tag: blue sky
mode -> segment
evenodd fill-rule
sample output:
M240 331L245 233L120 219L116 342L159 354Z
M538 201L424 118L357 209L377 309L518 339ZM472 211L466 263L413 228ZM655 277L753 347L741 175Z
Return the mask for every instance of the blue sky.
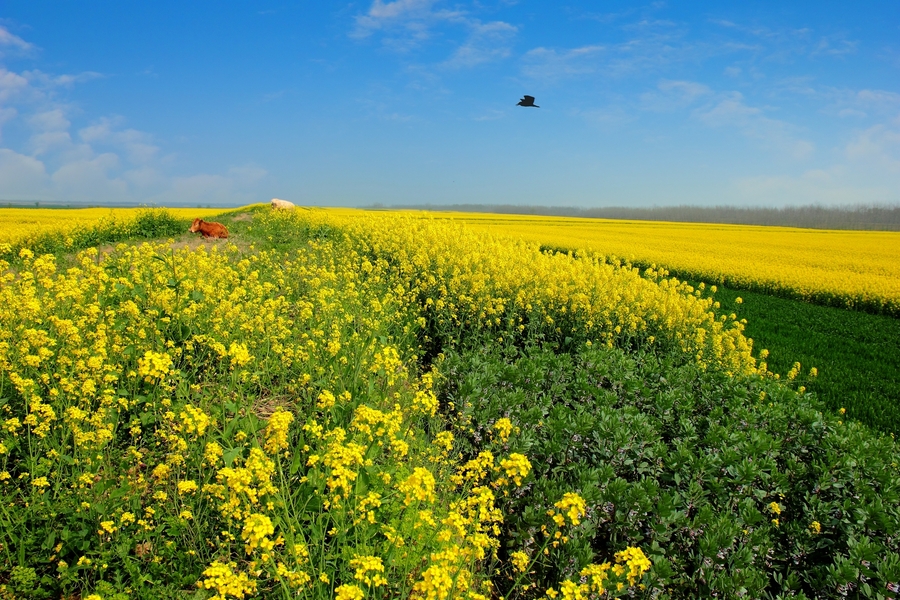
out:
M305 205L437 204L468 203L592 206L715 205L778 206L811 204L900 203L900 5L895 0L863 2L579 2L388 0L357 2L142 2L6 0L0 8L0 200L230 205L284 198ZM515 107L522 94L535 95L539 109Z

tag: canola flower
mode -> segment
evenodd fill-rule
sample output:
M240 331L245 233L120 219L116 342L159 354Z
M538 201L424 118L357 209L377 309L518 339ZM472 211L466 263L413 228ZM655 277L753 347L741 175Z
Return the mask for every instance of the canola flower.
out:
M0 208L0 243L14 243L40 233L51 231L63 236L72 229L89 226L105 220L125 222L146 209L136 208L97 208L48 209L34 208ZM204 218L222 213L222 209L176 208L169 208L165 210L178 217L185 218Z
M476 230L558 248L589 250L635 263L661 265L684 276L734 287L781 293L798 298L853 308L860 307L896 314L900 313L900 270L893 249L900 244L900 233L879 231L814 230L783 227L637 221L465 213L441 213L441 218L465 224ZM427 213L406 213L419 218L433 218Z
M20 269L0 268L0 391L13 399L0 409L0 494L22 519L90 519L91 537L55 550L60 563L77 565L88 582L127 573L112 543L125 545L161 578L194 575L197 587L217 598L241 598L274 593L357 596L357 592L384 588L387 596L410 594L428 598L483 597L488 562L496 556L503 517L496 500L527 481L531 468L526 456L494 447L465 462L453 455L453 433L442 431L433 373L418 373L419 336L433 318L457 328L484 313L485 327L527 326L499 306L500 296L475 296L470 280L441 296L437 283L415 279L430 268L429 262L392 263L372 253L383 241L361 242L356 229L334 242L313 241L289 255L228 245L173 250L166 244L120 245L104 256L92 248L76 255L64 270L53 256L22 252ZM257 402L271 388L294 400L295 408L270 412ZM497 423L496 440L505 443L518 432L508 420ZM560 509L574 525L585 510L572 499ZM79 590L75 571L47 572ZM557 328L549 303L536 326ZM299 226L294 217L271 216L274 225ZM157 561L164 555L177 573L168 573Z
M721 322L713 313L714 300L693 295L693 287L655 272L649 276L625 264L610 263L595 255L574 256L542 253L536 244L485 235L445 220L353 211L321 211L311 215L289 216L285 219L313 219L345 228L352 239L384 261L387 256L410 290L414 291L429 323L451 343L466 331L481 331L494 335L516 335L524 331L541 332L551 338L558 336L601 342L608 344L640 342L672 344L703 367L720 368L730 373L754 373L757 368L750 341L743 334L743 324L735 318Z
M578 582L567 579L562 582L559 590L551 588L546 591L546 597L553 599L558 597L564 600L576 600L602 596L611 590L618 591L625 589L626 585L634 586L652 565L641 549L632 546L615 554L615 559L614 563L591 564L580 571L581 578Z

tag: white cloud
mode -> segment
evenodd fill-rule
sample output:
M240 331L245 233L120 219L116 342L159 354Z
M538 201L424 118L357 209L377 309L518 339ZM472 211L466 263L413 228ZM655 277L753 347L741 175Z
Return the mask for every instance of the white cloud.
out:
M589 123L602 129L612 129L628 123L634 120L634 117L622 108L617 106L609 106L605 107L577 111L576 114L584 119Z
M5 123L14 119L18 116L18 111L14 108L4 108L0 107L0 141L2 141L2 130Z
M510 42L518 30L514 25L500 21L486 23L472 22L470 35L466 42L459 46L452 56L443 65L450 68L470 68L479 64L505 58L510 55Z
M737 123L747 123L753 119L761 117L762 113L761 109L748 106L743 102L743 95L739 92L732 92L725 98L720 100L713 106L697 113L698 118L707 124L713 126L718 126L729 125Z
M59 108L55 108L34 114L28 118L28 123L36 130L45 132L62 131L67 131L71 123L65 116L63 110Z
M33 157L20 154L6 148L0 148L0 179L3 183L2 188L3 199L20 200L41 199L47 196L49 180L44 164L39 160Z
M803 85L788 85L787 90L801 94L822 103L822 112L826 114L835 115L843 118L848 117L891 116L900 114L900 93L879 89L855 89L824 86L814 86L807 83Z
M116 130L116 126L124 120L120 118L102 118L89 126L79 130L79 136L85 143L107 145L112 147L124 149L129 159L133 164L144 165L155 159L159 152L159 147L151 143L153 138L149 134L133 129Z
M856 100L863 105L876 108L883 111L894 111L900 109L900 93L874 89L863 89L856 92Z
M13 34L1 25L0 28L0 47L8 47L23 52L29 52L35 49L34 45L27 42L21 38Z
M122 175L122 179L128 182L131 187L139 190L144 189L151 189L163 187L169 181L159 169L148 166L144 166L125 171Z
M233 167L228 170L228 176L236 185L245 186L253 184L260 181L268 175L267 170L256 165L250 164L238 167Z
M74 74L53 75L37 70L25 70L21 74L36 91L49 91L58 88L71 88L76 84L80 84L105 77L101 73L90 71Z
M493 109L487 111L483 114L473 118L474 121L482 122L485 121L493 121L505 118L509 114L505 111Z
M885 180L863 184L854 184L839 165L830 169L818 169L807 171L798 176L760 176L741 178L733 181L732 185L737 197L749 204L762 205L807 205L811 204L834 205L863 204L888 204L900 201L900 194L895 182Z
M775 149L796 159L809 158L815 149L813 144L796 136L796 128L787 122L767 117L762 109L746 105L740 92L730 92L719 97L713 104L695 110L693 115L707 126L733 128L746 137L761 141L765 145Z
M261 200L254 190L254 185L262 181L269 174L266 170L255 165L246 165L239 167L234 167L229 170L227 175L210 174L200 174L184 177L173 178L171 189L159 195L155 200L163 202L188 203L247 203Z
M855 53L859 42L850 40L822 37L810 52L811 56L821 55L842 56Z
M11 72L0 66L0 102L7 102L26 91L29 86L28 80L24 77L16 73Z
M403 51L409 50L429 38L431 29L436 23L463 19L464 14L456 11L442 10L432 10L435 0L398 0L386 3L381 0L374 0L366 14L356 16L354 30L350 32L350 38L365 39L377 31L384 31L389 33L383 40L386 45L396 50Z
M847 109L842 109L838 112L838 116L843 117L861 117L863 118L867 116L866 112L857 109L845 108Z
M710 95L713 91L707 86L693 81L662 80L657 84L658 92L648 92L641 95L641 106L646 110L665 112L686 108L702 97Z
M542 47L535 48L524 54L522 71L525 75L537 79L551 80L566 76L588 74L597 71L599 67L599 58L607 49L601 45L588 45L561 51Z
M163 155L151 134L127 126L124 117L108 116L91 119L85 124L81 107L65 102L66 90L103 76L96 72L56 75L37 70L15 72L0 64L0 127L15 127L26 134L18 144L23 147L0 147L0 192L6 198L69 201L108 202L146 202L158 197L168 201L194 203L197 199L189 195L193 189L207 202L234 202L236 198L253 199L248 191L263 181L267 173L261 167L250 165L233 168L223 175L211 174L174 177L170 171L176 163ZM0 27L0 44L25 50L33 47Z
M859 133L854 140L848 143L844 152L849 160L876 164L893 172L900 172L900 130L893 129L884 124L879 124Z
M47 154L54 151L65 151L73 149L73 144L70 136L67 131L47 131L35 134L30 139L30 146L34 155L38 156Z
M387 47L400 52L407 52L421 45L432 37L432 30L441 26L452 25L467 32L465 39L457 44L456 48L440 66L447 68L469 68L488 62L505 58L511 54L510 43L518 30L517 26L501 21L484 22L460 10L435 9L435 0L397 0L393 2L374 1L367 12L355 18L355 27L350 36L357 39L366 39L376 32L382 32L381 43ZM455 33L445 28L439 35L443 40L450 39Z
M405 17L411 15L419 15L429 12L435 0L396 0L392 2L385 3L380 0L374 0L366 17L370 19L395 19Z
M126 199L131 199L127 182L119 178L115 174L121 164L117 155L110 153L105 153L88 160L78 160L67 163L54 172L51 178L56 188L57 195L72 201L112 201Z

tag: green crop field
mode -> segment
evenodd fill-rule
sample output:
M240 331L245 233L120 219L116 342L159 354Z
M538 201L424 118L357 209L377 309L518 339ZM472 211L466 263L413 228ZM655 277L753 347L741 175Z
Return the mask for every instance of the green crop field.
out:
M746 334L753 339L755 347L769 349L768 368L779 373L788 373L795 362L800 362L806 370L816 366L819 375L807 383L807 388L818 396L834 412L844 407L847 416L889 433L900 434L900 319L823 306L746 291L720 287L715 297L722 305L722 312L738 311L748 322ZM742 298L742 304L735 304L736 298Z

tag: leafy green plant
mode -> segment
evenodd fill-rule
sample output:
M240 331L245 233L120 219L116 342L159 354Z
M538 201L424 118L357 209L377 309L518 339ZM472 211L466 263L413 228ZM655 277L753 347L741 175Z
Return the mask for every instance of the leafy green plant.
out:
M545 345L521 349L490 347L448 353L442 365L444 400L465 454L475 453L500 419L509 419L522 433L511 438L509 450L527 454L534 465L534 479L519 493L504 499L504 552L532 549L541 539L541 518L568 489L575 489L587 500L587 517L555 551L554 558L531 572L538 589L577 571L590 560L607 559L625 544L646 547L653 564L649 592L658 597L754 597L806 594L810 597L840 597L840 590L870 598L896 583L893 558L899 550L900 452L892 439L828 412L812 397L770 377L732 378L684 364L671 356L593 347L567 354ZM504 572L496 579L500 585L513 579L514 573Z

